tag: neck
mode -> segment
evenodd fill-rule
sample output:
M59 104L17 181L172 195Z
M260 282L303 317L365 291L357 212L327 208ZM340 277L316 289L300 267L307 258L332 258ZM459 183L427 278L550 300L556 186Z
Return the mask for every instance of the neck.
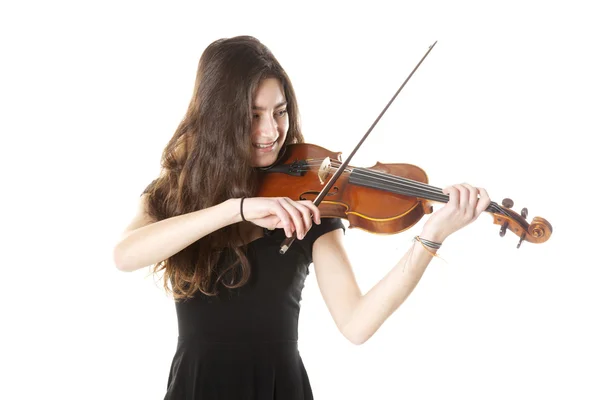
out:
M354 168L349 178L349 183L360 186L368 187L402 195L443 203L447 203L450 197L442 191L442 189L420 182L363 168ZM497 204L492 202L485 211L490 212L498 212L499 208Z

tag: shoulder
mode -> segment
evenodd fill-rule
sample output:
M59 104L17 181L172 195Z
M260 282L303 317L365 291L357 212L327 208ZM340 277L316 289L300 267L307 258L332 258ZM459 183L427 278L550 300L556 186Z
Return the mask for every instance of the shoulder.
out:
M339 239L345 234L346 228L341 218L321 218L321 224L314 224L308 232L302 241L301 241L312 263L313 259L313 253L317 247L317 242L320 248L324 243L325 245L332 240L339 242ZM337 231L337 234L333 233Z
M140 196L142 196L145 194L150 193L153 189L155 185L158 180L159 179L153 179L155 180L151 181L141 193Z
M346 226L343 223L341 218L321 218L321 224L314 224L306 235L306 238L313 241L313 242L323 235L327 233L335 230L340 229L345 233Z

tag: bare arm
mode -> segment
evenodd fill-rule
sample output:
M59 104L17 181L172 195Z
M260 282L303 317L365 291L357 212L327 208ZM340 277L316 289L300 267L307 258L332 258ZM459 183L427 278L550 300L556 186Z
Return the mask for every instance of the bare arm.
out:
M342 243L343 235L339 230L322 235L315 243L313 249L314 266L319 286L327 306L340 332L353 344L361 344L368 340L380 327L386 320L410 295L420 280L433 256L418 243L409 249L397 264L389 271L387 275L362 296L356 281L347 255Z
M163 261L205 236L227 225L240 221L239 206L239 199L231 199L212 207L155 222L148 215L146 211L147 195L143 195L140 199L139 207L136 215L125 231L123 235L114 248L113 257L116 267L120 270L130 272Z
M325 233L313 243L313 260L318 283L325 302L338 328L345 337L354 344L362 344L372 336L392 313L401 305L412 292L422 277L433 256L434 249L427 250L419 243L415 243L392 269L373 287L364 296L360 291L352 270L351 264L342 243L343 236L340 230ZM450 196L448 203L429 218L420 236L435 242L443 242L449 235L474 221L490 204L490 200L485 189L463 184L443 189Z
M242 221L240 211L241 199L230 199L211 207L156 222L147 214L147 203L148 195L144 194L140 198L137 212L113 250L113 260L118 269L124 271L132 271L155 264L167 259L203 237L225 226ZM311 223L311 211L315 222L320 223L318 208L309 201L293 201L288 198L248 198L243 205L246 220L265 228L271 229L280 228L285 229L287 235L291 236L293 232L297 232L300 238L304 237L307 228Z

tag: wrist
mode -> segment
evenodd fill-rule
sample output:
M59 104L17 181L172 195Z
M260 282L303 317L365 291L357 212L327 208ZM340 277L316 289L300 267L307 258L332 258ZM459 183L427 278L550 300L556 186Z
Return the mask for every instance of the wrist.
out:
M242 222L242 218L240 210L241 198L231 198L226 200L223 205L226 209L226 213L229 217L230 224L234 224L237 223Z
M420 238L426 239L433 242L442 243L447 239L448 235L437 229L425 226L419 235Z

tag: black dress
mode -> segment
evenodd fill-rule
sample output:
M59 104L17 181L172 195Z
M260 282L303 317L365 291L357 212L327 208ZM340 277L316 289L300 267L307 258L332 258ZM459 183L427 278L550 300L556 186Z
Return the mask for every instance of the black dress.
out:
M285 236L282 230L277 230L248 244L248 256L252 266L250 279L245 286L234 290L221 289L217 297L206 296L200 293L191 299L175 303L178 322L178 337L176 350L170 369L165 400L228 399L242 400L246 399L261 400L273 399L300 400L313 399L310 383L299 352L297 342L301 295L312 259L312 244L322 234L339 228L345 229L340 219L323 218L320 225L314 224L303 240L296 240L284 255L279 254L279 247Z

